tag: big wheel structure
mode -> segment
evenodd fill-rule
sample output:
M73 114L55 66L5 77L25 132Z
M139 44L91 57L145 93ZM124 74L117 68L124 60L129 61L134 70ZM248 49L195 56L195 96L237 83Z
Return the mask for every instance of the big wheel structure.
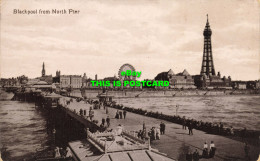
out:
M125 63L127 64L123 64L120 68L118 74L118 75L121 81L122 80L136 80L136 77L132 76L122 76L121 73L122 71L126 72L128 70L135 71L135 69L131 64Z

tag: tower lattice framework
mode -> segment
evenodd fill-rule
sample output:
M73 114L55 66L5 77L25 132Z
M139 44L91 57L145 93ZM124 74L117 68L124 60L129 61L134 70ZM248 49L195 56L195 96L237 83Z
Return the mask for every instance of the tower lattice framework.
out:
M204 74L208 76L211 75L215 75L215 70L213 61L212 48L211 39L212 31L211 31L208 19L208 14L207 17L207 22L203 33L204 37L204 46L203 55L201 71L200 75L204 75Z

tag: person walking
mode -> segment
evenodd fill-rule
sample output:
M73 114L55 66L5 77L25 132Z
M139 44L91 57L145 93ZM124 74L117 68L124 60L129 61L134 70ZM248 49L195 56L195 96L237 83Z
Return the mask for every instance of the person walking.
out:
M211 141L210 148L209 157L212 158L214 157L216 148L215 149L215 145L213 141Z
M107 127L111 126L110 125L110 119L108 115L106 119Z
M160 129L158 128L156 128L156 139L159 140L160 140Z
M80 111L79 110L81 117L83 114L83 110L81 108Z
M66 158L72 158L72 153L69 147L67 147L66 150Z
M233 136L234 136L234 130L232 126L230 128L230 135Z
M126 117L126 113L127 113L125 109L123 112L124 120Z
M110 113L108 111L108 107L106 107L106 114Z
M156 139L156 132L155 127L152 127L151 132L151 141Z
M189 151L186 155L186 161L192 161L193 156L191 151Z
M203 146L203 149L202 158L208 158L208 145L206 141Z
M187 130L186 129L186 120L184 116L183 115L182 126L183 124L183 129Z
M55 150L55 156L53 157L57 158L60 158L61 156L60 152L59 147L56 147Z
M117 110L115 118L118 119L119 119L119 110Z
M194 153L193 154L193 161L199 161L200 158L198 150L196 149Z
M92 118L94 117L94 112L90 106L89 115L89 117L92 122Z
M122 119L123 117L123 112L121 111L119 111L119 118Z
M137 135L138 138L141 139L142 139L142 130L139 130L138 134Z
M189 122L188 125L189 135L193 135L193 130L192 132L193 126L192 122Z
M162 122L161 121L160 128L161 135L164 135L165 133L165 124Z
M102 125L105 126L105 122L106 122L105 118L102 118Z
M142 135L143 140L145 140L147 137L147 132L145 122L143 122L143 126Z

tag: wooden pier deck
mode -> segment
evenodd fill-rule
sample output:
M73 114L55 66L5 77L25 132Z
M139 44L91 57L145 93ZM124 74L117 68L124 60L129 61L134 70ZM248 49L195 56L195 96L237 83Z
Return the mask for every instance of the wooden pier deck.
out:
M158 149L160 152L165 153L170 157L177 160L182 160L181 158L185 157L185 153L189 147L193 151L197 148L201 155L204 142L207 141L208 145L210 144L210 141L214 141L217 150L214 158L206 159L199 159L210 161L214 160L221 161L225 160L228 161L245 161L244 143L237 141L233 139L218 135L208 134L202 131L197 130L193 129L193 135L188 135L188 130L183 130L181 125L145 116L127 112L126 119L115 119L116 109L108 107L108 114L106 114L106 109L105 111L102 106L101 109L94 109L94 120L98 120L98 125L100 125L102 118L107 118L109 115L111 124L110 128L116 128L119 124L123 125L124 129L128 131L137 131L141 130L144 122L148 130L152 127L158 127L159 129L159 124L163 121L166 125L166 130L165 135L161 135L161 139L152 141L151 144L152 148ZM93 106L82 101L77 103L74 99L64 110L72 117L76 119L82 123L87 125L90 121L86 118L78 115L80 109L86 110L88 115L89 108ZM259 156L260 147L256 146L250 145L250 154L251 160L257 160ZM71 112L75 110L77 114L75 112Z

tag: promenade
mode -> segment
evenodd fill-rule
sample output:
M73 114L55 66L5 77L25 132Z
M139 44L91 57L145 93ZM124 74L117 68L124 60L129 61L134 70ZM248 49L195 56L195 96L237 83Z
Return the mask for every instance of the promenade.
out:
M177 160L183 160L189 148L193 153L195 149L199 149L198 150L201 155L204 142L207 141L208 145L210 144L210 141L214 141L217 150L214 158L208 159L201 159L199 160L211 161L215 160L220 161L226 160L227 161L245 161L244 143L223 136L208 134L202 131L197 130L193 129L193 135L188 135L188 130L183 130L181 125L165 121L163 121L166 124L166 135L161 135L161 139L152 141L151 144L152 148L158 149L161 152L166 154L170 157ZM159 128L159 124L162 122L162 120L127 112L126 119L115 119L116 109L108 107L108 114L106 112L102 106L101 109L94 109L94 120L98 120L98 125L100 125L102 118L106 118L109 116L111 120L111 124L110 128L114 128L120 124L123 125L124 129L128 131L137 131L141 130L144 122L148 131L150 129L153 127ZM93 106L82 101L77 103L75 100L66 107L72 111L76 110L75 111L79 114L80 109L86 110L88 115L89 108ZM250 145L250 154L251 160L256 160L259 156L260 147Z

